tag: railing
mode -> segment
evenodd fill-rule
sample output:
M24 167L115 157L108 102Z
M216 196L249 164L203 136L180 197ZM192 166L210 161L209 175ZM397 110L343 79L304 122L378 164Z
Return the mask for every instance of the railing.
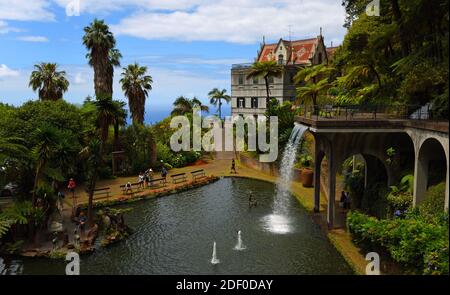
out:
M232 69L243 69L251 67L254 64L252 63L242 63L240 64L232 64Z
M426 120L433 120L433 114L431 105L419 106L421 105L307 105L309 106L302 105L297 107L296 112L298 116L316 120L374 120L397 119Z

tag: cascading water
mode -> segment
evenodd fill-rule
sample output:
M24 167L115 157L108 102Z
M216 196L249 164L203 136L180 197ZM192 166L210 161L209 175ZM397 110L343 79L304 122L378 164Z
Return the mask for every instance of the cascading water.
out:
M237 244L234 248L234 250L239 250L237 251L245 250L246 248L243 244L241 235L241 231L239 229L238 234L238 240Z
M275 195L273 210L274 208L274 214L286 214L286 201L290 195L289 191L292 179L293 173L293 169L295 162L299 143L308 127L297 123L295 123L294 127L288 142L285 148L283 153L280 167L279 176L276 187L276 197Z
M287 204L290 194L289 190L291 185L293 173L293 168L296 158L298 146L302 138L304 133L309 128L301 124L295 123L293 130L283 153L280 165L279 177L277 182L273 207L273 214L264 217L263 221L267 230L271 232L282 234L287 233L291 231L291 227L287 213Z
M213 251L212 255L211 264L216 264L220 263L220 261L217 257L216 247L216 243L214 240L213 247Z

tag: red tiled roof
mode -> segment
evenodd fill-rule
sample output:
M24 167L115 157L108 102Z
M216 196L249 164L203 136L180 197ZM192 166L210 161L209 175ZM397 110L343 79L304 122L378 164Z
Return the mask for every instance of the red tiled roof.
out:
M326 48L326 49L328 60L332 60L336 51L338 47L337 46L335 47L330 47Z
M311 38L313 39L298 40L290 42L285 40L280 40L288 49L288 62L292 62L290 61L293 60L294 64L305 64L310 62L310 58L314 57L315 50L317 46L319 38ZM278 60L274 53L276 50L280 42L275 44L268 44L264 45L261 51L258 61Z

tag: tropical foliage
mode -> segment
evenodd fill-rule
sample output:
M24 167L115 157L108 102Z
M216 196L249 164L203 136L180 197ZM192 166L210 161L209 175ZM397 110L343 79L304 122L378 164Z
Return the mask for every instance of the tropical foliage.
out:
M448 217L439 221L432 222L413 212L407 214L406 218L402 219L398 218L392 219L379 220L374 217L370 217L362 213L354 211L348 214L347 224L354 241L363 248L372 251L386 252L392 259L405 267L409 272L419 274L443 274L448 275L449 271L449 246Z
M332 99L332 104L367 104L390 105L403 104L420 106L431 102L434 116L438 118L448 118L448 73L449 65L448 36L449 32L448 11L448 1L440 0L415 0L411 1L401 0L380 1L380 17L369 17L365 12L367 1L359 0L342 0L347 13L346 26L348 31L341 46L336 50L332 63L300 69L294 80L298 85L298 103L328 101Z
M197 98L195 97L191 98L187 98L183 96L179 96L174 102L173 105L173 109L171 113L173 115L181 115L192 114L195 108L197 108L202 111L205 112L209 112L209 107L205 105L203 105L201 101Z

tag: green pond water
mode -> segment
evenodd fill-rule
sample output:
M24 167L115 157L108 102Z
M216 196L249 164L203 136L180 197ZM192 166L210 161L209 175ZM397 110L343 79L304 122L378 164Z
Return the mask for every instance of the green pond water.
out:
M135 230L132 236L127 240L107 248L101 248L91 255L81 257L80 270L81 274L273 274L352 274L352 271L324 234L294 197L286 199L287 211L284 216L273 215L272 207L275 189L273 184L254 180L233 178L225 178L216 182L197 189L161 198L137 202L126 206L134 209L124 217L127 224ZM62 260L36 259L27 259L12 257L1 257L0 262L0 274L65 274L66 263ZM248 200L250 191L257 200L259 206L249 209ZM221 263L211 264L214 240L216 244L216 257ZM234 249L238 243L238 231L241 231L242 250Z

